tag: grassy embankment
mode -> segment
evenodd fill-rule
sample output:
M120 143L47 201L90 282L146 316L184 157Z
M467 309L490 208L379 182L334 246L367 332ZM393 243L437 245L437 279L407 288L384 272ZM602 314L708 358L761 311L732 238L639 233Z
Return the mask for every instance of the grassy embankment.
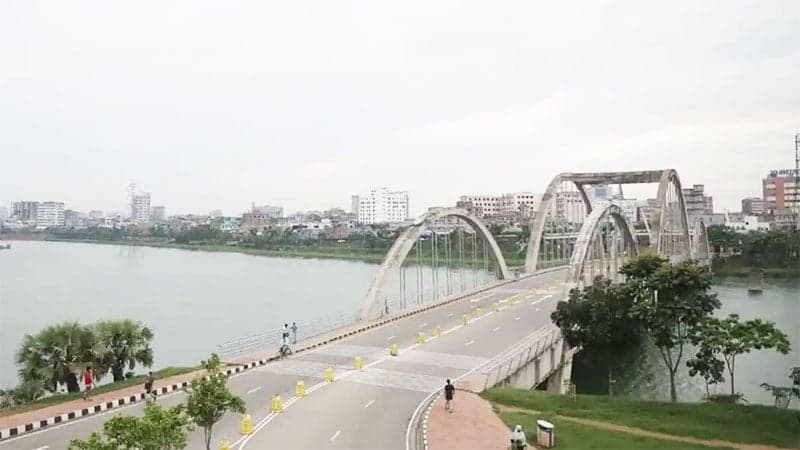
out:
M800 278L800 266L768 267L759 268L740 261L731 259L725 260L715 259L712 266L712 270L716 276L742 278L748 278L756 271L761 270L766 278Z
M58 394L43 398L11 408L0 411L0 416L17 414L71 401L81 399L83 394L79 393L74 393ZM137 375L122 381L105 384L96 387L93 391L93 395L95 395L144 384L145 375ZM164 369L153 372L154 379L159 380L200 370L199 367L169 367Z
M489 390L481 395L492 402L501 419L510 427L520 423L527 432L530 443L536 440L536 419L546 419L555 425L556 448L573 450L584 449L632 448L653 450L709 448L698 443L681 442L642 435L610 428L623 426L685 438L728 441L733 443L769 445L784 448L800 448L800 417L798 411L782 409L759 405L743 405L712 403L677 403L642 401L617 397L578 395L575 400L567 396L552 395L542 392L502 388ZM570 418L603 422L607 427L578 423Z

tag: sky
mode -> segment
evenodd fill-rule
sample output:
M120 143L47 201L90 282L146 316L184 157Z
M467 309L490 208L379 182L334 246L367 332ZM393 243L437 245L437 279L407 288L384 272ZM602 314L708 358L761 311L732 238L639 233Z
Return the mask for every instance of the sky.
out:
M0 13L0 205L15 200L64 201L69 209L123 211L131 182L171 214L220 210L232 216L248 209L251 203L281 205L288 211L350 206L350 195L380 186L409 191L412 215L434 206L452 205L463 194L541 191L558 172L677 169L684 185L705 184L718 209L739 210L742 197L761 195L761 179L769 169L793 167L794 134L800 132L800 1L557 2L373 1L71 1L3 0ZM655 196L655 185L638 195Z

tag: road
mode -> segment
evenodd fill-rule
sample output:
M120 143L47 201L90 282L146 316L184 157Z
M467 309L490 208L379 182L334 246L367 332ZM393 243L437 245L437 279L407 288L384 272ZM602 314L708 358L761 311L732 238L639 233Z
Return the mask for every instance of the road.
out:
M441 388L447 378L455 379L473 370L549 321L549 314L563 294L564 269L520 280L356 335L328 346L238 374L229 380L229 387L244 398L254 423L254 433L244 437L239 434L240 416L231 414L225 416L214 428L214 448L218 448L221 440L228 440L234 449L293 448L310 448L355 449L368 448L405 449L406 428L415 409L431 393ZM142 404L130 406L0 442L0 450L51 450L66 449L73 438L85 438L115 414L141 414ZM492 304L518 293L525 294L525 300L498 312L492 312ZM277 393L284 401L284 411L279 414L268 414L272 395ZM182 392L160 397L159 403L167 407L185 401ZM201 429L190 433L188 449L204 448ZM296 382L303 379L308 392L304 398L294 398ZM334 367L334 383L325 383L323 374L328 367ZM357 355L365 361L363 370L355 371L352 362ZM395 343L399 349L398 357L389 356L388 347ZM416 344L418 332L424 332L428 338L424 344ZM466 327L460 324L461 314L469 314L470 322ZM442 336L435 339L433 329L441 326ZM483 308L484 314L476 318L475 308Z

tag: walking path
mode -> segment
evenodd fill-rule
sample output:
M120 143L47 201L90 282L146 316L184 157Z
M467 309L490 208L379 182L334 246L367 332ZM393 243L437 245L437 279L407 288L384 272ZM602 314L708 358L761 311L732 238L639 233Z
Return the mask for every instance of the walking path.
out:
M476 394L468 391L458 390L454 397L452 413L447 412L444 407L444 399L441 395L432 407L428 421L428 442L430 450L507 450L510 432L505 425L493 411L490 403L484 400Z

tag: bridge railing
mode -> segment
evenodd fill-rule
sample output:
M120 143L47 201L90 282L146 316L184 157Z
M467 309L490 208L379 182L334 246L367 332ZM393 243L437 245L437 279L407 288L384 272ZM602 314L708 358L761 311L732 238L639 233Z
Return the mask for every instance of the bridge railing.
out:
M523 367L540 356L554 345L558 344L562 340L561 330L554 325L549 324L530 335L491 360L481 371L481 376L484 390L497 385L513 375Z
M278 349L280 346L282 330L280 328L270 331L229 340L217 346L217 352L223 359L261 350ZM351 325L357 321L358 317L354 314L340 313L321 317L310 321L297 323L298 327L297 340L301 340L311 338L335 329Z

